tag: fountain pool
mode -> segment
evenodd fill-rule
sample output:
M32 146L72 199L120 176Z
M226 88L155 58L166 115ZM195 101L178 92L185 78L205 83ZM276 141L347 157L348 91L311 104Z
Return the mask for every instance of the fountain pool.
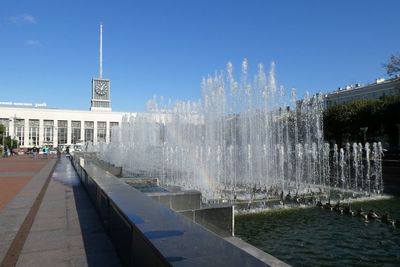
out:
M235 234L253 245L271 254L293 266L400 266L400 228L395 228L382 222L371 220L367 221L360 218L337 214L333 212L316 208L299 209L281 209L255 214L236 216L235 221ZM352 203L352 208L361 207L365 210L373 209L381 215L385 212L389 212L393 218L400 218L400 196L387 198Z

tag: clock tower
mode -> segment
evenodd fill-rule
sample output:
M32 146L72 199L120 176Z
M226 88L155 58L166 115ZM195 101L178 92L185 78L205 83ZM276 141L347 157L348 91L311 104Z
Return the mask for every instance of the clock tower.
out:
M93 111L111 111L110 90L110 80L108 79L103 79L102 76L102 23L100 26L100 73L99 78L93 78L92 81L92 93L91 106L90 110Z

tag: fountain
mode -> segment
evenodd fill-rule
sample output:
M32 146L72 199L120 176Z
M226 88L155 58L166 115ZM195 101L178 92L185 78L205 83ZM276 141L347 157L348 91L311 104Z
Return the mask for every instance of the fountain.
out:
M323 141L323 102L322 93L310 97L307 93L302 100L296 100L296 92L293 88L289 94L285 94L285 88L277 85L275 77L275 66L272 62L268 77L264 71L264 67L260 64L256 75L250 80L248 72L248 62L244 59L241 70L241 77L238 81L234 77L233 65L228 63L226 72L219 72L202 80L202 100L164 104L164 99L154 98L147 103L147 112L140 113L135 117L125 117L120 126L112 129L113 141L109 144L100 144L95 149L101 159L122 167L126 175L136 176L159 177L161 185L200 190L206 201L222 200L227 201L264 199L293 192L297 195L318 192L329 195L335 191L357 195L383 193L382 170L382 146L376 142L372 146L372 153L368 142L363 149L361 144L346 144L345 148L338 148L335 143L331 152L331 146Z

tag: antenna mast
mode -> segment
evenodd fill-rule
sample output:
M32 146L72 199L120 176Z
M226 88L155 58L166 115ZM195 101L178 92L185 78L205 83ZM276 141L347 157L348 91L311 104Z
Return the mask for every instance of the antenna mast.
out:
M100 73L99 78L102 79L102 29L103 27L101 23L100 26Z

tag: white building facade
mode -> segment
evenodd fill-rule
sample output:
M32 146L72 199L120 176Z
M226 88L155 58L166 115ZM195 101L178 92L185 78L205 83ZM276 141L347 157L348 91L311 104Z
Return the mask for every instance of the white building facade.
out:
M5 136L10 136L13 140L18 140L18 144L20 148L30 148L34 146L44 146L57 147L63 145L71 145L79 143L91 142L95 144L102 142L109 143L112 139L111 128L120 125L123 115L136 116L135 113L105 111L93 111L71 110L44 108L30 108L20 107L0 106L0 124L5 125Z
M333 92L329 93L325 97L325 109L333 106L342 104L358 100L378 99L380 98L392 96L400 96L400 78L396 76L396 78L385 80L383 78L377 79L375 83L370 84L363 86L358 85L348 86L339 89Z

